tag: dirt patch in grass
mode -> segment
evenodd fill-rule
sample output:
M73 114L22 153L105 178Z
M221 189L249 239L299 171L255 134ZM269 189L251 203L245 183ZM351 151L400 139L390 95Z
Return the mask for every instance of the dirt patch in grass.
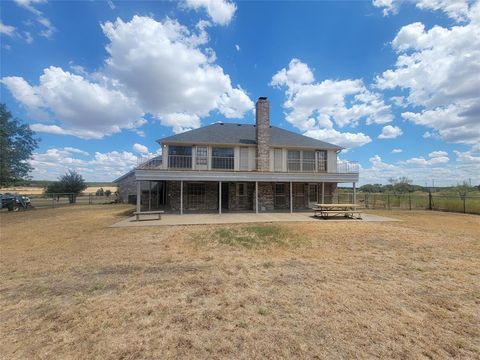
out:
M329 222L229 225L128 228L108 228L128 207L116 206L84 206L1 214L0 267L0 346L2 357L8 359L148 359L355 358L480 358L480 265L480 216L425 212L374 212L404 220L390 223Z

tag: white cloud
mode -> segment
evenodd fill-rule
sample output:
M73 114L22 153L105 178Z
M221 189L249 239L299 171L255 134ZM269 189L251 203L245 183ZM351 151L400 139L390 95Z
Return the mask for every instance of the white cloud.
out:
M103 31L110 41L106 48L110 56L107 60L105 73L115 79L139 99L142 108L159 118L163 125L173 126L176 131L182 128L192 128L200 126L199 118L207 116L212 110L217 110L227 117L242 117L245 112L253 109L253 103L240 87L233 87L229 76L223 72L222 68L214 63L214 50L205 51L199 46L205 46L209 38L202 29L199 34L194 34L176 21L167 18L163 23L147 17L134 16L130 22L124 22L118 18L114 23L108 22L102 25ZM171 119L181 113L180 123L176 127Z
M404 163L409 164L411 164L423 166L428 166L438 164L448 163L449 161L448 153L444 151L434 151L429 153L429 159L425 159L423 156L418 157L414 157L405 161Z
M97 83L90 82L81 76L72 74L64 71L59 67L46 68L40 78L38 86L31 86L24 79L17 77L8 77L1 79L15 98L33 112L50 112L54 119L61 119L62 126L38 124L31 125L33 130L68 135L73 135L84 138L101 138L105 135L109 135L120 131L124 128L132 129L144 124L143 113L134 101L126 96L121 91L109 89Z
M315 79L312 72L308 66L297 59L291 59L288 69L282 69L273 76L271 85L276 87L285 88L287 97L284 107L290 110L286 117L289 122L302 130L309 130L328 120L335 123L340 127L349 126L355 126L361 119L365 119L367 124L376 123L382 124L392 121L393 117L390 111L390 106L385 104L379 94L371 92L365 87L362 80L325 80L319 83L314 83Z
M291 59L288 68L282 69L273 76L270 85L279 88L285 88L286 100L283 107L289 111L286 115L286 120L309 135L326 141L330 140L344 146L360 146L372 141L369 137L361 132L357 134L348 132L342 133L332 128L334 124L341 128L347 126L356 126L363 118L367 124L377 123L382 124L392 121L393 117L390 111L390 106L385 104L379 94L369 91L364 85L362 80L325 80L316 84L312 70L304 63L297 59Z
M228 0L184 0L182 5L187 8L197 10L201 9L201 8L205 10L213 22L220 25L226 25L230 23L235 13L236 9L236 5Z
M377 137L380 139L393 139L403 134L403 133L400 127L388 125L384 127L383 126L381 134Z
M465 180L471 179L473 183L480 183L480 161L476 163L471 162L469 158L472 154L458 152L458 157L462 157L463 162L458 158L456 163L449 163L448 158L440 157L427 159L420 157L409 159L411 161L400 161L395 164L385 162L378 154L369 159L371 166L362 168L360 174L360 183L388 183L388 178L405 176L413 180L414 184L424 185L426 182L431 183L433 178L436 184L440 186L445 186L454 185Z
M362 133L340 132L334 129L313 129L305 132L304 135L321 140L326 142L331 143L347 148L352 148L362 146L372 141L370 137Z
M472 1L466 0L418 0L414 2L416 7L423 10L441 11L451 18L457 21L464 21L468 18L469 8L469 4ZM413 3L412 1L398 0L373 0L372 3L375 7L383 8L383 15L386 16L390 14L395 14L398 12L399 8L402 3Z
M42 4L48 2L45 0L15 0L16 4L20 6L34 14L36 17L36 21L44 28L38 33L42 36L46 38L50 38L57 29L53 26L48 18L44 16L42 12L35 7L35 5Z
M144 145L137 143L135 143L132 148L133 148L134 151L141 154L148 154L149 152L148 148Z
M78 171L88 181L111 181L127 172L137 165L137 157L133 153L124 151L122 152L115 151L104 153L96 152L93 157L85 158L89 154L79 149L65 147L64 149L52 148L43 153L34 153L30 163L34 169L31 175L36 179L55 180L69 169ZM79 154L82 158L77 157Z
M478 165L474 167L478 170L478 173L480 173L480 153L476 154L474 152L470 151L463 152L455 150L454 151L455 155L458 162L469 163L474 164L478 164Z
M0 33L5 35L8 36L14 36L15 34L16 28L13 26L7 25L0 21Z
M480 92L478 88L480 68L480 2L475 2L469 7L463 2L450 2L437 0L435 1L422 1L416 6L424 9L441 10L456 20L465 19L466 23L448 28L439 26L435 26L427 30L422 23L413 23L402 27L392 42L392 46L398 55L395 67L386 71L376 79L377 86L381 89L401 88L407 91L406 102L421 109L416 112L409 111L402 114L403 118L416 124L430 128L429 134L436 134L444 141L474 145L480 140L480 123L478 119L480 115Z
M403 151L403 150L399 148L396 148L392 150L392 153L396 154L404 152Z
M240 46L237 44L235 44L235 49L238 51L240 51Z
M430 152L428 156L431 158L446 157L448 157L448 152L444 151L432 151L434 152Z

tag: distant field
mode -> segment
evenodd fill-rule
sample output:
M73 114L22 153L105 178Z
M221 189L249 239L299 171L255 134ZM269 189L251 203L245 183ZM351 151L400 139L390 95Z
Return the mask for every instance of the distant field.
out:
M480 247L480 216L426 211L371 211L403 221L380 223L323 221L305 223L119 228L107 228L121 219L130 207L119 205L83 206L0 214L1 227L0 290L1 357L7 359L225 359L324 359L375 358L394 359L449 358L480 359Z
M42 187L9 187L7 188L0 188L0 193L10 192L25 195L39 195L43 194L44 188ZM98 189L102 187L104 191L109 190L113 193L117 190L117 186L90 186L83 192L86 193L95 193Z

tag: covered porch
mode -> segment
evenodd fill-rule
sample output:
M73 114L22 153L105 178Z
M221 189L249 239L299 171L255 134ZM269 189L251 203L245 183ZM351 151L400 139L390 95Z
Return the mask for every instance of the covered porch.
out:
M317 203L333 203L338 202L337 183L331 182L305 182L283 181L279 182L267 181L198 181L176 180L136 180L136 212L162 210L168 213L186 214L193 213L254 213L277 212L292 213L296 211L304 211L312 208ZM355 199L355 183L353 183L353 202Z

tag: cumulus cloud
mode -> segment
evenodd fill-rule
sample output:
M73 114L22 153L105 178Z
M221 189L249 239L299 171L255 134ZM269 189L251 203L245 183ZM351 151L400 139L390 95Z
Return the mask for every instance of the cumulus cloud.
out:
M397 126L388 125L384 127L383 126L381 133L378 137L380 139L393 139L403 134L402 129Z
M32 125L36 131L90 138L98 138L119 132L123 129L136 129L145 123L144 114L149 113L160 120L163 125L172 127L175 133L199 127L201 118L216 110L227 118L240 118L253 107L253 102L241 87L232 85L230 77L216 64L214 51L206 47L209 38L201 25L198 32L192 32L174 20L167 19L161 23L149 17L134 16L130 22L119 20L103 23L102 28L109 41L106 48L109 55L104 66L97 73L89 74L81 66L75 65L76 74L52 66L44 70L37 85L31 85L24 78L12 76L2 78L1 82L7 87L15 98L27 108L31 117L43 122Z
M73 74L53 66L46 69L40 77L38 86L31 86L23 78L15 77L4 77L1 82L6 85L14 97L32 112L50 113L54 119L61 119L62 126L55 125L33 124L32 130L58 134L73 135L83 138L101 138L105 135L109 135L120 131L124 128L135 128L145 123L142 111L133 100L117 90L109 89L97 83L90 82L81 76Z
M135 143L132 148L133 148L134 151L141 154L148 154L149 152L148 148L144 145L137 143Z
M337 141L338 144L350 146L360 146L372 141L369 137L362 133L342 133L334 129L334 124L339 127L356 126L362 119L368 124L376 123L380 124L387 123L393 120L389 105L386 105L379 94L369 91L364 85L362 80L325 80L321 82L315 82L314 74L308 65L297 59L291 59L288 68L284 68L277 72L272 78L270 85L279 88L285 89L286 99L283 107L289 111L286 115L286 120L310 136L316 137L326 141Z
M106 48L110 56L107 60L105 72L117 80L138 97L143 109L159 118L164 125L171 126L173 118L180 114L178 126L174 127L174 131L198 127L200 123L199 118L207 116L212 110L217 110L226 117L238 118L253 108L253 103L245 92L239 87L233 87L229 76L223 72L222 68L214 63L213 50L203 51L200 46L207 43L208 37L202 30L200 34L194 34L175 20L167 19L162 23L147 17L134 16L130 22L125 22L120 19L102 24L102 29L110 41Z
M444 151L433 151L428 154L429 158L430 159L427 159L422 156L418 157L414 157L405 161L406 164L413 164L417 165L426 166L438 164L448 163L449 161L448 153Z
M185 0L182 4L185 8L197 10L204 9L213 22L220 25L228 25L231 21L236 11L236 5L228 0Z
M304 135L321 140L326 142L335 144L345 148L352 148L362 146L372 141L370 137L360 132L361 133L340 132L334 129L313 129L311 130L307 130Z
M396 154L404 152L403 151L403 150L399 148L396 148L392 150L392 153Z
M407 111L402 114L403 118L416 124L426 126L442 139L451 142L475 145L480 137L480 124L478 120L480 115L480 93L478 89L480 66L480 1L469 6L466 2L424 1L417 4L419 8L445 11L448 15L457 20L465 20L464 24L449 27L435 26L427 30L424 24L417 22L402 27L392 42L392 46L398 55L394 68L386 71L375 80L379 89L392 89L399 88L407 91L406 102L410 105L421 108L417 111Z
M237 44L235 44L235 49L238 51L240 51L240 46Z
M34 169L32 173L33 177L37 179L55 180L69 169L77 171L82 174L87 181L111 181L127 172L137 165L137 156L130 152L125 151L121 152L115 151L103 153L97 152L92 156L80 149L66 147L64 148L52 148L42 153L34 153L30 163Z

